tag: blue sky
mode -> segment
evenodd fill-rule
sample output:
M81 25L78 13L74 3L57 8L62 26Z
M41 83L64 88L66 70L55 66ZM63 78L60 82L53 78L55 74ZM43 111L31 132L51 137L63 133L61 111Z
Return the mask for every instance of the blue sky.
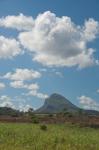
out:
M26 111L29 107L38 108L43 104L46 97L53 93L59 93L66 97L73 103L81 107L89 109L94 109L99 110L99 60L98 62L99 56L99 12L98 14L99 6L99 0L75 0L75 3L71 0L51 1L53 0L42 0L42 2L39 0L35 1L31 0L30 1L26 0L1 0L0 3L0 57L0 106L10 106L21 110L25 109Z

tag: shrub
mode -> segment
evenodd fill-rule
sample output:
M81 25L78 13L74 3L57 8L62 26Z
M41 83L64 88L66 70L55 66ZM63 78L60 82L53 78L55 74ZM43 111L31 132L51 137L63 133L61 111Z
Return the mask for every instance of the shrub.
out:
M73 117L73 115L71 112L69 115L68 113L68 117L71 117L69 118Z
M47 130L47 126L43 124L43 125L40 126L40 129L44 131L45 131Z
M39 122L39 120L37 116L35 115L33 115L32 117L31 115L32 123L38 124Z
M53 114L49 114L49 117L53 117Z
M34 118L32 121L33 123L38 124L39 122L38 118Z

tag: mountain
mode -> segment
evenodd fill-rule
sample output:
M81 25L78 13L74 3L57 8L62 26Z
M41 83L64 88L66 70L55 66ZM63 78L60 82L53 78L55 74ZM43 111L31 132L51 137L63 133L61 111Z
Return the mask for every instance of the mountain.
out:
M38 113L58 113L63 111L64 110L71 112L74 112L78 110L78 107L71 103L69 100L62 96L58 94L55 93L53 94L48 98L46 99L44 105L40 108L37 110L35 111Z
M82 109L78 107L73 104L67 99L61 95L56 93L55 93L53 94L49 97L50 98L45 99L44 105L35 111L35 113L57 113L65 111L73 113L77 113L75 112L79 113L77 112L82 111L83 115L85 114L86 115L90 115L94 116L95 115L99 115L99 111L93 110L88 110Z

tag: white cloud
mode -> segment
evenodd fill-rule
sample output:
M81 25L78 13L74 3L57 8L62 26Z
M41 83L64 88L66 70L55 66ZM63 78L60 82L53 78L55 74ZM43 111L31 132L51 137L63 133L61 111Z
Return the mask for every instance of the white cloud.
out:
M10 86L14 88L27 89L29 91L28 94L24 94L30 96L34 96L38 98L43 99L47 98L49 96L47 94L39 93L38 91L40 87L39 86L37 83L26 84L22 81L14 81L10 83Z
M5 74L3 78L6 78L12 80L12 82L10 82L10 86L14 88L25 89L29 90L28 91L28 94L24 94L30 96L34 96L41 99L44 99L48 97L48 95L46 94L41 93L38 91L40 87L39 86L37 83L25 83L26 80L30 80L32 79L39 78L41 75L39 72L31 70L25 69L16 69L16 72L14 73L8 72L10 73Z
M15 56L16 56L22 53L22 50L21 50L19 42L14 39L10 39L3 37L5 36L0 36L0 59L3 58L3 59L12 58Z
M44 99L48 97L48 95L46 94L40 93L36 91L34 91L34 88L31 93L30 95L29 92L27 96L26 92L24 95L11 97L6 95L1 95L0 98L0 107L9 107L17 110L24 111L24 112L28 111L29 107L30 108L37 109L35 108L31 105L30 106L31 97L29 96L36 96L37 98ZM34 93L36 94L33 94Z
M4 95L0 97L0 107L8 107L16 109L15 108L15 107L10 97L5 95Z
M38 90L39 89L39 85L36 83L31 83L33 84L26 85L28 90Z
M26 88L25 83L24 85L23 81L12 81L14 82L10 82L10 86L14 88Z
M41 73L37 71L26 69L19 69L19 68L14 71L16 72L9 72L2 77L1 78L7 79L11 80L10 85L12 88L24 89L28 90L28 94L24 94L30 96L36 96L37 98L44 99L48 97L48 95L46 94L41 93L38 91L40 87L39 86L37 83L24 83L28 80L32 80L38 78L42 77L41 76Z
M17 99L14 97L12 101L12 98L6 95L2 95L1 97L0 95L0 107L6 107L16 109L22 111L27 112L29 108L33 107L31 106L30 105L26 103L26 100L24 101L25 100L19 97L18 98L20 101L17 103L16 104L15 101L17 102L19 100L15 100Z
M83 95L83 96L78 97L79 101L80 104L86 109L98 110L99 112L99 103L97 102L93 99L89 97Z
M90 41L94 40L96 37L98 33L99 35L99 22L95 21L94 19L90 18L89 20L85 22L84 31L84 39Z
M21 88L31 90L38 90L39 89L39 85L36 83L26 84L22 81L14 81L10 83L10 86L14 88Z
M22 14L21 14L17 16L12 16L2 17L0 20L0 26L10 28L14 28L20 31L24 30L28 30L27 31L19 33L19 40L21 44L25 48L27 48L30 53L32 53L33 57L33 61L36 61L44 65L49 66L61 67L64 66L69 67L73 66L77 66L80 68L82 68L90 66L97 64L99 64L98 59L97 61L94 57L95 48L94 50L93 48L88 46L88 43L91 42L97 38L98 38L99 32L99 22L94 20L93 18L88 18L90 19L85 21L84 25L76 25L71 19L71 18L66 16L58 17L53 13L49 11L40 14L34 19L30 16L26 16ZM8 39L2 36L0 38L1 49L0 54L0 58L11 58L21 53L20 44L14 39Z
M0 82L0 90L1 90L5 88L5 84Z
M37 98L44 99L48 98L48 95L46 94L41 93L35 90L31 90L26 94L29 96L36 96Z
M37 95L36 96L41 99L45 99L44 100L49 97L47 94L41 93L37 93Z
M31 69L30 70L28 69L23 69L17 68L13 74L13 72L9 72L3 76L3 78L12 80L17 81L21 81L30 80L34 79L39 78L41 77L41 73L40 73L37 71L35 71ZM16 83L21 85L19 86L21 86L22 82L18 82Z
M0 20L0 26L3 27L16 29L20 31L23 30L31 30L34 25L34 21L32 17L26 16L22 15L24 14L20 14L17 16L10 16L2 17Z
M19 106L19 110L24 112L28 112L29 108L30 108L32 107L28 104L24 105L25 104L20 104Z
M50 12L50 11L45 12L45 13L38 15L36 19L34 19L34 25L31 31L27 32L21 32L19 35L19 39L22 45L30 51L33 55L33 60L48 66L65 66L69 67L78 65L79 68L82 68L90 66L96 64L97 60L95 60L94 55L95 50L94 49L87 46L89 42L93 41L97 36L99 33L99 22L92 19L87 20L83 26L79 26L75 24L72 21L70 17L64 16L60 18L55 16L55 14Z

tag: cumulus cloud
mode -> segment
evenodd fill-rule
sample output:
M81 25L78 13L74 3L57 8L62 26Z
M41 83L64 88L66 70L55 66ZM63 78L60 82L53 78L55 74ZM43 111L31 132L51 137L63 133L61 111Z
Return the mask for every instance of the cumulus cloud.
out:
M21 50L19 42L14 39L5 38L4 36L0 36L0 60L2 58L3 59L12 58L22 53L22 50Z
M1 90L5 88L5 84L0 82L0 90Z
M39 87L38 83L25 83L26 81L30 81L34 79L39 78L41 77L41 73L37 71L35 71L31 69L32 70L26 69L20 69L18 68L14 71L16 72L9 72L2 76L1 78L7 79L11 80L10 85L10 87L20 89L24 89L28 90L28 94L25 94L29 96L34 96L38 98L43 99L47 98L48 96L49 95L45 94L39 92L40 86Z
M28 69L24 69L18 68L14 71L16 72L9 72L3 76L3 78L12 80L17 81L21 81L30 80L34 79L39 78L41 77L41 73L40 73L37 71L35 71L31 69L30 70ZM22 82L18 82L14 84L19 84L21 87Z
M3 96L0 96L0 107L8 107L16 109L15 108L15 107L13 103L14 102L12 102L10 97L5 95L1 95Z
M27 89L28 91L28 93L24 95L33 96L34 96L41 99L44 99L48 97L48 95L46 94L41 93L38 91L40 87L39 86L37 83L26 84L22 81L14 81L10 83L10 86L14 88Z
M28 16L24 16L22 13L17 16L10 16L2 17L0 20L0 26L3 27L16 29L20 31L23 30L31 30L33 28L34 22L33 18Z
M84 39L88 41L91 41L95 39L97 35L98 33L99 35L99 22L95 21L95 20L91 18L87 21L85 21L84 32Z
M97 102L93 99L89 97L83 95L83 96L78 97L79 101L80 104L86 109L98 110L99 112L99 103Z
M99 35L99 22L92 19L86 20L84 25L82 26L76 25L71 19L71 18L66 16L58 17L53 13L49 11L46 12L38 15L34 20L34 25L31 31L25 32L21 32L19 35L19 39L22 45L30 51L33 55L33 60L48 66L65 66L69 67L78 65L79 68L82 68L90 66L96 64L97 60L95 60L94 55L95 50L92 48L87 46L89 42L92 42L95 38L96 40L98 33Z
M23 105L22 102L19 106L19 110L24 112L28 112L28 111L31 107L29 104Z
M3 78L11 80L10 85L11 87L16 88L22 89L26 89L28 90L28 94L25 94L31 96L36 96L37 98L44 99L48 97L48 95L46 94L41 93L38 91L40 87L39 86L37 83L32 83L28 84L30 83L25 83L25 81L34 79L39 78L41 77L41 73L40 73L37 71L26 69L16 69L16 71L14 72L15 73L9 72L3 76Z
M41 93L35 90L31 90L26 94L29 96L36 96L37 98L44 99L48 98L48 95L43 93Z
M1 97L0 95L0 107L6 107L15 109L26 112L30 109L29 108L33 107L27 103L26 104L26 100L24 101L25 100L19 97L17 98L20 100L19 103L15 97L13 99L10 97L6 95L2 95Z
M66 16L58 17L53 13L49 12L51 11L47 11L41 14L40 14L35 18L21 14L17 16L10 16L2 17L0 20L0 26L10 28L14 28L20 31L19 34L18 38L20 42L20 43L24 48L28 49L29 53L31 53L33 57L33 61L36 61L42 64L47 66L64 67L64 66L68 67L77 66L80 68L82 68L90 66L97 64L99 64L99 61L95 59L94 55L95 49L91 47L90 47L88 43L91 42L97 38L98 38L99 32L99 22L94 20L93 18L88 18L90 19L85 21L84 25L76 25L71 19L71 18ZM6 39L6 41L4 37L1 37L0 40L3 46L1 46L0 57L3 58L7 58L15 56L19 54L20 54L21 49L20 51L19 41L18 43L15 39ZM8 47L5 45L9 45ZM23 32L21 31L24 30Z
M39 89L39 85L36 83L31 83L33 84L28 84L26 85L28 90L38 90Z
M10 86L14 88L26 88L26 87L23 82L24 81L12 81L11 83L10 81Z
M37 83L27 84L26 84L22 81L14 81L10 83L10 86L14 88L19 88L31 90L38 90L39 89L39 85Z

